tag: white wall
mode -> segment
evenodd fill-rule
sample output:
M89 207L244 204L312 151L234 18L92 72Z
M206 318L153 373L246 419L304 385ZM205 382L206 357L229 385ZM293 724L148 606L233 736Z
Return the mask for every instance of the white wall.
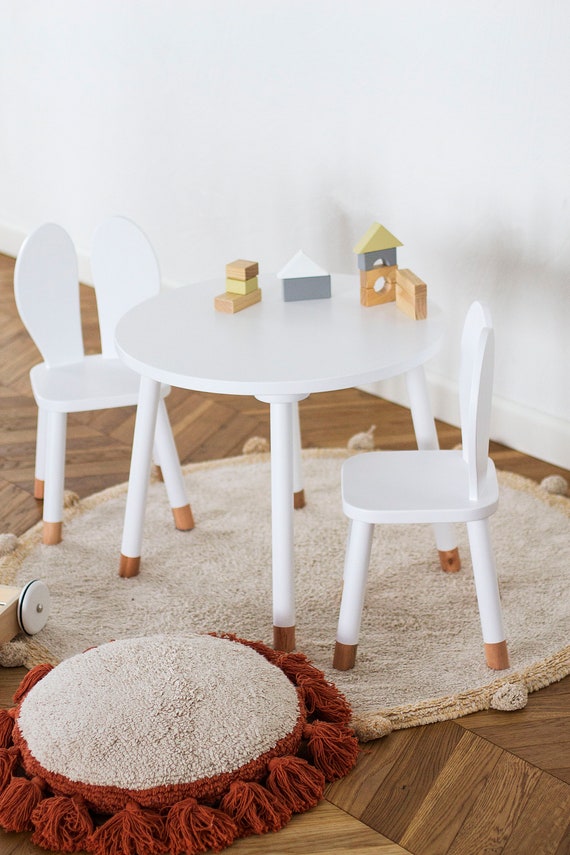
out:
M570 6L562 0L461 0L399 0L72 0L0 0L0 250L15 253L24 234L47 218L66 226L87 258L94 226L112 212L131 216L146 230L158 251L167 283L191 282L222 273L225 262L235 257L256 257L265 271L278 269L299 247L329 270L353 270L352 246L374 219L383 223L405 243L398 260L427 281L430 295L449 311L451 340L430 368L436 414L453 422L458 329L470 300L482 296L492 305L498 336L494 437L570 469L569 200L570 174ZM401 397L397 385L384 393Z

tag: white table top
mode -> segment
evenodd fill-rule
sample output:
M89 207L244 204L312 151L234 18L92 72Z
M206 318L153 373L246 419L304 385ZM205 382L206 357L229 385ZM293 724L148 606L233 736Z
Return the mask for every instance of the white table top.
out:
M361 306L359 278L351 275L333 275L331 298L293 302L283 301L282 284L275 276L261 276L262 301L235 314L225 314L214 309L214 297L226 289L223 279L167 290L131 309L119 322L116 332L117 350L125 363L140 374L174 386L198 391L259 396L297 395L352 387L398 375L425 362L439 350L444 331L443 314L434 304L428 303L428 319L415 322L391 303L369 308Z

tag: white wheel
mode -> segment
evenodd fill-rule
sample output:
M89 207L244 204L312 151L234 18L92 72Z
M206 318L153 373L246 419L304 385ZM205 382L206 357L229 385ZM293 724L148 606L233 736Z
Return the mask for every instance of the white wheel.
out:
M48 619L50 611L50 597L48 588L41 580L33 580L24 587L21 592L18 603L18 622L23 632L30 636L35 634L41 630L45 625Z

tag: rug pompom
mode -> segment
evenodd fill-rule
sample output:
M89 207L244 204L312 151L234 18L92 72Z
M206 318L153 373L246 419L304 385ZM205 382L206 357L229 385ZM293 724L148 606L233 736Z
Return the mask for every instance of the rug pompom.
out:
M502 711L512 711L521 709L526 706L528 699L528 691L525 685L519 681L514 683L507 683L501 686L493 695L490 702L491 708Z
M64 509L69 509L78 506L80 501L79 496L74 492L66 490L64 491L63 504Z
M13 709L0 709L0 748L9 748L13 743L12 735L15 721L16 709L12 708Z
M302 758L291 755L273 758L269 764L269 772L266 783L269 790L285 801L294 812L300 813L308 810L317 805L323 795L325 784L325 775Z
M34 810L44 797L45 784L40 778L36 777L29 779L25 777L13 777L0 796L0 824L5 830L19 832L34 830L31 818Z
M87 839L85 844L88 851L94 855L134 855L134 853L144 853L144 855L164 855L168 850L166 839L166 823L164 818L154 811L142 809L136 802L132 801L127 803L126 807L112 816L91 835Z
M55 796L44 799L34 810L30 819L36 830L31 839L34 844L49 850L70 853L84 851L87 839L94 832L94 825L90 814L82 798L78 796L69 797L65 796Z
M14 702L17 706L21 702L33 687L43 679L46 675L52 671L54 666L48 663L43 664L38 664L29 670L20 683L14 695Z
M238 827L232 818L222 810L200 804L193 798L188 798L174 805L169 811L166 827L171 855L183 855L208 851L218 852L231 845L238 835Z
M347 449L354 451L370 451L374 449L374 438L373 434L377 426L373 425L365 432L360 432L352 436L347 443Z
M0 534L0 556L4 556L9 554L15 550L19 544L19 540L17 536L11 533L7 533L3 534Z
M0 666L6 668L21 667L25 665L27 656L27 642L23 639L18 637L11 641L0 645Z
M257 436L253 436L246 441L242 449L244 455L268 452L270 448L269 441L265 438Z
M356 762L359 750L357 741L351 730L343 725L320 721L305 725L303 735L307 740L307 751L312 762L325 775L326 781L331 782L343 777L352 769Z
M4 791L9 784L20 759L20 754L18 749L13 746L12 747L0 749L0 793Z
M284 802L260 784L255 782L248 782L237 780L232 783L220 803L220 808L231 816L235 821L238 827L240 836L278 831L288 822L291 817L292 811L286 806Z
M546 477L540 482L540 486L547 492L554 495L567 495L569 487L568 482L562 475L552 475Z

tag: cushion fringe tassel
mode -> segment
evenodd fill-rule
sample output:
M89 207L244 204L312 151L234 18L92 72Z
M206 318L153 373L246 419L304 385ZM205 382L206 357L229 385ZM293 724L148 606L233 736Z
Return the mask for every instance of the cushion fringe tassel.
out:
M53 669L50 664L35 666L25 677L14 696L15 708L0 712L0 826L9 831L33 831L32 842L45 849L68 853L84 851L97 855L193 855L211 850L218 853L239 837L278 831L288 822L293 814L309 810L321 801L326 783L339 779L352 770L358 755L358 743L349 725L351 711L346 699L303 654L276 651L261 642L250 642L231 634L211 634L251 647L282 671L297 688L301 706L307 709L299 752L304 756L288 755L272 757L261 780L233 780L217 805L200 803L196 798L185 798L160 812L141 806L134 800L126 800L125 806L102 822L79 794L69 795L51 791L40 777L27 778L19 750L11 741L20 705L32 688Z

